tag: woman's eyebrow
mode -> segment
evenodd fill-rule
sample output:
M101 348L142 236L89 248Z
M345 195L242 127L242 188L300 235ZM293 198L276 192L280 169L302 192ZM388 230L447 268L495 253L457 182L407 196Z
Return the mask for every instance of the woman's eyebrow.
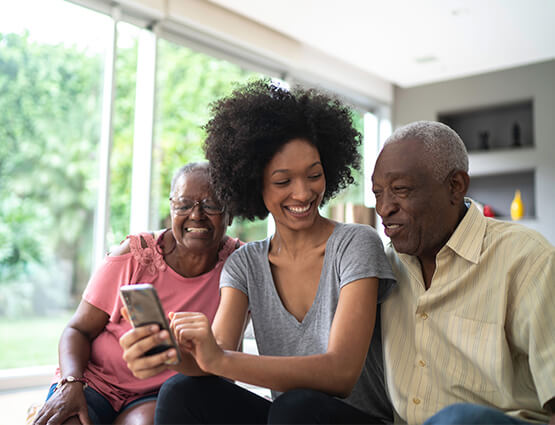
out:
M273 175L279 173L285 173L289 171L288 169L277 169L279 170L275 170L270 174Z
M272 172L271 175L273 175L280 172L285 173L291 171L288 169L277 169ZM307 169L313 168L313 167L317 165L321 165L321 161L317 161L307 167Z

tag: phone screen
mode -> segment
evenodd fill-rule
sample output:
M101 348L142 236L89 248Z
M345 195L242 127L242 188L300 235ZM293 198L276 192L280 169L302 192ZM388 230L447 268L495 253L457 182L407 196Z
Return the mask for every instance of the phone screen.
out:
M153 355L164 351L170 348L176 348L178 356L177 363L179 360L179 352L172 333L155 288L151 284L145 283L139 283L141 284L127 285L120 287L120 295L124 304L128 310L130 319L134 328L152 324L158 324L160 328L168 330L171 339L145 352L145 356Z

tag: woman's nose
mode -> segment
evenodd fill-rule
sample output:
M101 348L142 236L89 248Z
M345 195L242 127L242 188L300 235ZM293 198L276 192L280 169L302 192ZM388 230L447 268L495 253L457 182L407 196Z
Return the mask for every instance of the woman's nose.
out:
M299 179L298 181L294 182L293 187L293 192L291 195L292 198L300 201L304 201L309 200L312 196L312 191L309 184L303 180Z
M191 210L190 215L191 219L201 219L205 217L206 215L201 203L195 203L195 204Z

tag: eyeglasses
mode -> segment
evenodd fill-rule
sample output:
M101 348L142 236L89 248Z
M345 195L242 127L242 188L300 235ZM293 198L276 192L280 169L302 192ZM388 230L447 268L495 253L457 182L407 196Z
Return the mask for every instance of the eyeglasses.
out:
M206 215L220 215L225 211L225 207L221 205L215 201L211 199L204 199L199 201L195 201L187 199L180 198L179 201L175 201L171 196L170 201L171 207L176 215L186 215L191 213L195 207L195 206L199 205Z

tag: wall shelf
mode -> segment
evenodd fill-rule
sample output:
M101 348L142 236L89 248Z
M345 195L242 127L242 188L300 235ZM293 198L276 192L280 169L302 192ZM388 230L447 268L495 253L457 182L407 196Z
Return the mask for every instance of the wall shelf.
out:
M449 126L458 133L464 142L469 152L478 151L490 151L518 149L534 146L533 115L533 100L524 100L517 102L452 112L445 112L438 114L438 120Z
M525 210L523 219L528 221L536 219L535 171L537 164L534 136L533 100L522 100L514 102L438 113L438 121L445 123L458 133L462 139L469 153L470 165L470 184L468 196L480 203L491 207L497 219L510 220L510 206L516 190L520 190Z
M535 170L527 170L515 172L477 176L471 176L469 190L467 196L484 205L490 205L493 209L496 218L506 220L511 220L510 215L510 206L517 189L521 191L521 195L524 208L524 215L523 219L535 219L536 213L535 174Z

